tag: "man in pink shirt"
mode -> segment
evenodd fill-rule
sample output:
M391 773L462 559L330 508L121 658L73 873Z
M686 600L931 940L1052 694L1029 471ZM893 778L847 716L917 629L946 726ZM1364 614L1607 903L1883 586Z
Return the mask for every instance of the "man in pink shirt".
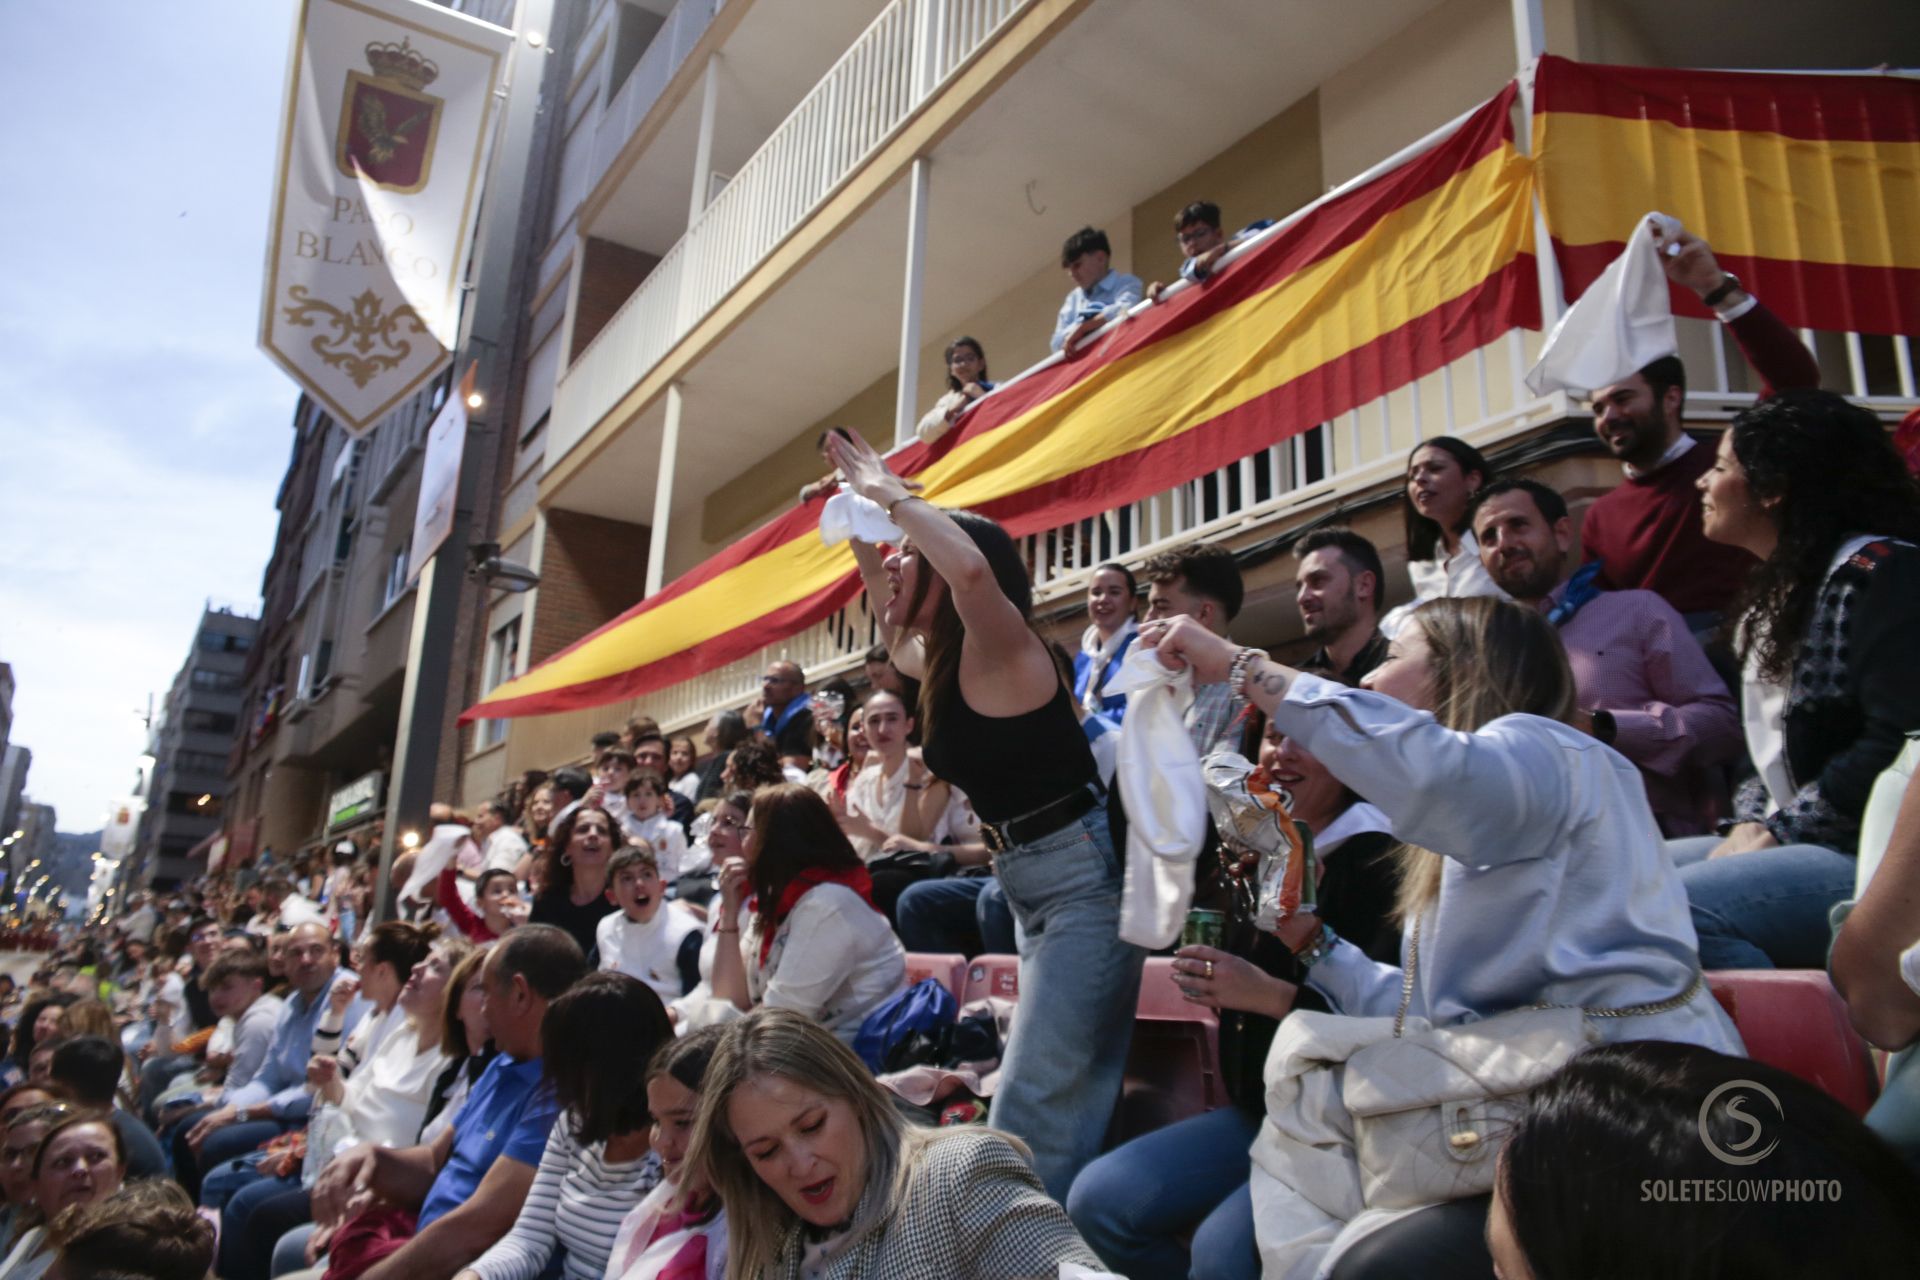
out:
M1604 591L1596 583L1598 567L1593 561L1574 570L1571 557L1572 529L1565 501L1552 488L1528 478L1494 482L1476 494L1470 516L1483 563L1493 580L1517 602L1540 609L1558 628L1574 675L1583 727L1640 767L1655 817L1667 838L1711 833L1729 803L1720 766L1741 751L1741 726L1733 700L1678 611L1650 590Z

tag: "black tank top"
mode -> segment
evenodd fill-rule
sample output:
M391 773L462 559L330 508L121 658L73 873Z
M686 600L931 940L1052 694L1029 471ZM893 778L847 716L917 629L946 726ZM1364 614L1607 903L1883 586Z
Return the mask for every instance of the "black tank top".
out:
M968 705L958 689L934 725L934 734L923 748L924 760L935 775L963 791L982 821L999 822L1022 816L1062 798L1097 778L1096 764L1065 684L1057 684L1052 698L1039 709L1009 717L987 717Z

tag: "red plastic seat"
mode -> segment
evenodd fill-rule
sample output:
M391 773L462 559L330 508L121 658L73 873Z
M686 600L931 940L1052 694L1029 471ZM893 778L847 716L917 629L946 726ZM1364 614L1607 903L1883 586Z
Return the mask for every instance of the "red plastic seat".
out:
M1107 1137L1112 1145L1228 1103L1219 1067L1218 1017L1212 1009L1186 1001L1174 981L1171 957L1153 957L1146 960L1121 1099Z
M968 963L963 955L936 953L906 953L906 973L908 985L912 985L930 977L938 981L958 1002L962 997Z
M1869 1047L1852 1028L1845 1005L1822 970L1727 970L1707 973L1710 989L1735 1022L1751 1058L1788 1072L1826 1091L1857 1114L1864 1114L1879 1094L1879 1077Z
M959 998L962 1004L990 996L1017 1002L1019 991L1018 971L1019 961L1018 955L998 954L981 954L967 964L963 992Z

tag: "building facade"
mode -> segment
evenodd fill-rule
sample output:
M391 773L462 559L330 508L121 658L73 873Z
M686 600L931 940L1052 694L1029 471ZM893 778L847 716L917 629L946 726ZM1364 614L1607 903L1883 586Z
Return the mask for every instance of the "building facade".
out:
M223 607L204 608L187 656L152 727L149 753L154 761L148 782L147 805L135 853L134 881L168 888L204 872L205 845L221 830L227 787L227 764L242 709L242 680L258 627L258 620Z
M506 556L539 570L537 589L487 603L467 702L568 646L779 512L823 469L815 444L825 426L853 425L873 441L899 441L945 388L944 346L958 334L978 338L1000 380L1043 359L1067 280L1057 261L1065 237L1086 224L1106 229L1119 270L1172 281L1181 261L1171 215L1195 198L1217 201L1231 227L1296 211L1496 94L1539 47L1583 61L1665 67L1866 68L1920 47L1915 11L1885 0L1851 0L1834 12L1752 14L1727 0L1674 9L1646 0L1391 0L1364 6L1284 6L1241 0L1196 7L1137 0L816 0L803 7L762 0L588 1L552 46L565 65L560 145L535 272L517 453L507 471L495 529ZM1409 450L1442 432L1541 472L1579 507L1618 481L1577 404L1523 387L1542 335L1517 331L1340 419L1162 494L1024 541L1046 625L1072 636L1092 565L1206 537L1241 553L1250 594L1235 637L1281 649L1298 639L1288 534L1337 513L1381 546L1395 599L1408 591L1396 503ZM590 736L644 710L672 730L751 700L765 661L792 656L816 679L854 670L873 633L859 604L759 654L631 702L476 726L466 736L459 797L471 804L531 770L581 758ZM1905 344L1824 332L1812 336L1828 383L1894 416L1915 404ZM1716 326L1682 320L1683 353L1696 373L1688 416L1720 423L1756 391Z

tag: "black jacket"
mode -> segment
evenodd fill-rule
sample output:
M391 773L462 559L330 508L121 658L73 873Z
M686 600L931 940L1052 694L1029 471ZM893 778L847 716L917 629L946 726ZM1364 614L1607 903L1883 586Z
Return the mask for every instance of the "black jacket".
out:
M1843 562L1826 580L1792 672L1784 724L1787 770L1796 795L1777 811L1764 784L1757 776L1742 786L1735 802L1736 821L1764 823L1780 843L1813 843L1850 855L1856 852L1860 819L1875 779L1901 752L1906 737L1920 728L1920 547L1884 538L1866 546Z

